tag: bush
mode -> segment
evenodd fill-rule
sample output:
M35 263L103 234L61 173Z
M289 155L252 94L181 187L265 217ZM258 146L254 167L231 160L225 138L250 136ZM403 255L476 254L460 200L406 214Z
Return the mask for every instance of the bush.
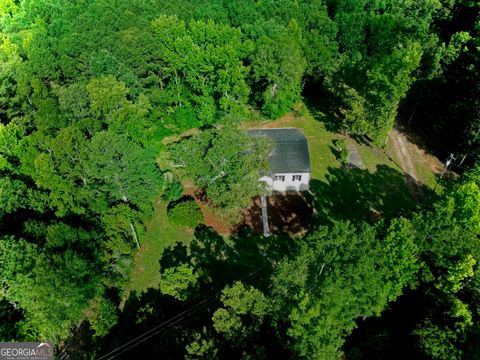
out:
M102 337L106 335L109 331L118 321L117 308L114 303L107 299L102 297L95 302L93 308L94 312L93 316L89 319L90 325L95 332L94 337Z
M176 203L168 209L168 215L169 219L173 224L185 226L194 227L199 224L203 222L203 215L199 207L195 201L191 198L184 198L183 200Z
M165 187L164 192L161 197L168 201L176 201L181 198L184 190L182 185L177 179L173 179L167 183Z
M335 157L343 164L347 164L348 154L347 145L344 139L334 139L333 141L334 153Z

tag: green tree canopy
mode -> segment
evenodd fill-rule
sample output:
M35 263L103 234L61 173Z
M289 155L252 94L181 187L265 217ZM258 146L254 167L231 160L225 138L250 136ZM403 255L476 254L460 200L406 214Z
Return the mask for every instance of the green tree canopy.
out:
M252 198L262 193L262 186L258 181L262 173L268 169L268 163L269 143L263 142L248 136L244 130L238 128L234 125L227 125L223 127L205 131L196 134L171 146L171 155L175 165L185 171L186 175L193 178L197 186L203 188L212 204L233 214L239 209L249 206Z

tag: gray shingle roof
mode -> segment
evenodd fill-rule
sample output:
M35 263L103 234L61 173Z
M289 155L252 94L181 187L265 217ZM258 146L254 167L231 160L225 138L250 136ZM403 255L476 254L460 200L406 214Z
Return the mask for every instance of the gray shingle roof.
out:
M247 130L248 134L254 137L268 137L273 141L274 145L272 152L269 157L270 169L272 173L306 173L310 172L310 159L307 139L301 129L293 128L278 128L274 129L251 129Z

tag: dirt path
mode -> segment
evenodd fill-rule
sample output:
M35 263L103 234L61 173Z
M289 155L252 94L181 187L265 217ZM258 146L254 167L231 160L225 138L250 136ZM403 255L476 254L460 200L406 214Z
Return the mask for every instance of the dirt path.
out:
M392 130L389 135L390 140L394 146L396 154L403 168L414 180L418 181L418 177L416 171L410 152L407 146L408 141L402 132L401 133L396 125Z
M405 181L413 197L418 201L420 201L424 195L419 186L419 180L412 156L413 156L411 152L413 144L408 139L400 128L396 124L389 134L389 140L393 146L397 158L405 176Z

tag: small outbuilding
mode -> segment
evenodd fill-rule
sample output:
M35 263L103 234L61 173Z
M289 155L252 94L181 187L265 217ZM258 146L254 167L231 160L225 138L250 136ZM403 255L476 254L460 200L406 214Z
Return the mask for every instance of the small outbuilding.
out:
M269 156L270 172L261 177L259 180L265 182L270 190L283 192L288 191L305 191L309 189L310 171L310 160L308 144L307 140L302 130L297 128L279 128L265 129L250 129L246 131L250 136L257 137L265 137L271 139L273 143L273 149Z

